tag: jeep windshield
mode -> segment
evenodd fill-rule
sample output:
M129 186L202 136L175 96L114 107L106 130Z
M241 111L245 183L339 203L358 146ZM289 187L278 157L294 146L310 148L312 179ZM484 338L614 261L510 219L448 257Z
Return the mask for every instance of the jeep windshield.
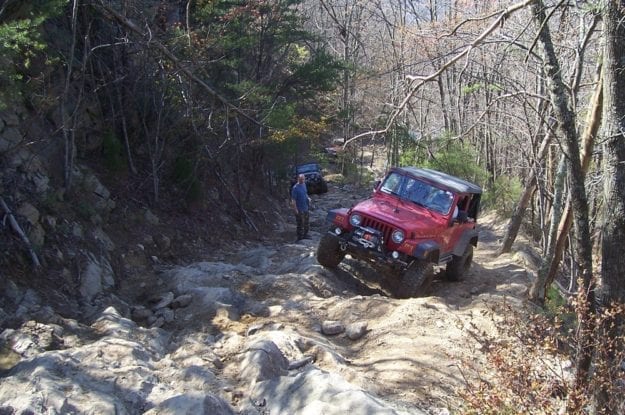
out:
M397 196L402 199L442 214L447 214L451 207L453 200L453 194L449 191L441 189L409 176L402 175L396 172L392 172L385 179L380 188L381 192Z

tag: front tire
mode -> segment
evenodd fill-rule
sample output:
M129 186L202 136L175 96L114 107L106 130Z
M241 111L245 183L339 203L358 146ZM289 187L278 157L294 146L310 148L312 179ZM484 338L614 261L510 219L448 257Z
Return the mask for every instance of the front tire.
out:
M451 262L448 263L446 269L445 276L448 281L458 281L462 279L466 274L470 268L472 262L473 254L473 245L469 244L466 249L462 256L454 256Z
M338 266L345 256L345 252L340 249L340 247L338 238L330 234L326 233L321 237L317 251L317 259L320 264L325 267L334 269Z
M420 260L415 260L406 270L401 278L396 288L396 297L401 298L409 298L416 297L425 293L432 281L434 273L432 264L428 262Z

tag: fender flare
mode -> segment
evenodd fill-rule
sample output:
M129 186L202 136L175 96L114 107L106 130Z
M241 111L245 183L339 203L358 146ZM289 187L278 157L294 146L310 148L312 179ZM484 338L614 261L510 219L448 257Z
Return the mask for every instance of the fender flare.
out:
M429 262L438 263L440 254L440 246L437 242L430 240L419 243L416 247L413 252L413 256L420 260L424 260Z
M452 253L456 256L462 256L464 253L468 245L471 244L475 247L477 247L478 237L478 233L476 229L468 229L463 232L455 246Z
M326 218L326 222L333 224L337 224L346 226L348 221L347 220L348 208L338 208L328 211Z

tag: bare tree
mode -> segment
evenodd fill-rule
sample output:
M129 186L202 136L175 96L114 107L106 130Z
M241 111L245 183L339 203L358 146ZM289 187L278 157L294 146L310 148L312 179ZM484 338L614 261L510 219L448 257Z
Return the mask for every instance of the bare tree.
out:
M152 179L152 194L154 203L158 204L160 197L160 186L163 162L163 156L167 142L168 111L171 107L168 102L168 98L166 90L164 86L168 83L161 67L161 78L163 85L159 88L155 85L147 89L148 93L144 96L137 103L143 129L145 141L148 151L150 166L150 175ZM138 85L146 85L142 83Z
M567 240L571 229L573 216L572 211L572 206L568 198L562 212L552 218L552 227L557 223L556 234L554 239L549 241L548 255L545 257L544 264L535 281L530 292L530 299L539 304L544 302L547 289L555 279L563 255L565 244ZM583 133L581 155L581 166L583 174L586 174L589 168L596 135L597 135L600 124L603 101L602 82L600 78L596 85L595 93L589 105L590 109L587 116L587 126Z
M602 224L602 304L608 304L613 301L625 302L625 256L621 253L625 244L625 97L622 92L625 88L625 74L622 69L622 63L625 58L625 5L622 0L617 2L605 0L603 4L604 36L605 46L603 66L605 79L603 84L604 98L602 141L603 145L604 195L605 199Z
M604 78L603 86L604 96L602 137L603 157L604 200L602 212L601 235L601 288L599 296L599 304L606 309L616 304L625 305L625 256L622 251L625 244L625 98L622 92L625 87L625 75L622 64L625 57L625 2L605 0L601 2L604 26L603 37L605 46L603 58ZM624 408L615 400L612 392L616 378L609 378L607 382L602 383L594 392L594 413L620 414ZM608 319L600 329L599 336L605 338L604 344L625 334L625 318L622 313L617 313L614 319ZM606 350L607 360L603 365L610 370L618 370L621 357L625 347L622 342L616 342L613 347Z
M537 184L537 176L538 174L537 167L531 170L530 175L525 184L522 194L508 223L502 243L498 251L498 255L509 252L520 229L525 213ZM546 154L553 137L553 135L550 130L547 130L542 143L535 159L540 161L544 160Z
M578 292L579 307L578 312L579 325L580 325L576 363L576 390L582 390L587 383L593 352L591 333L593 332L593 317L595 305L595 285L592 269L592 251L590 233L588 207L583 171L581 166L576 125L576 115L570 105L561 73L560 65L555 52L548 23L545 7L542 1L536 1L531 6L533 19L539 30L537 40L540 44L546 65L545 69L550 96L556 117L559 123L559 129L563 136L563 151L567 158L567 172L570 182L576 241L576 247L578 251L579 269L582 280ZM570 396L567 406L571 413L577 413L580 408L580 396Z
M73 0L72 5L71 27L72 37L69 56L66 65L65 87L62 95L60 108L63 125L62 130L64 141L64 183L67 188L71 187L74 167L75 151L75 131L74 127L75 121L75 114L78 104L73 108L69 108L70 90L72 84L73 70L75 62L77 28L78 24L78 14L79 0Z

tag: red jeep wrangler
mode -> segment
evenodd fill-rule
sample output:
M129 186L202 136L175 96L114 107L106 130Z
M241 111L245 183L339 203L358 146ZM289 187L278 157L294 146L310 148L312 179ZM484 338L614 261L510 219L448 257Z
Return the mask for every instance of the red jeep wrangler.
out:
M432 281L434 265L446 265L445 275L448 280L459 280L469 268L472 262L473 248L479 242L476 224L482 190L479 186L439 171L412 167L392 168L382 181L376 185L372 197L357 204L350 209L342 208L329 211L327 219L331 224L329 231L321 237L317 252L317 261L327 268L336 268L346 255L369 262L391 280L396 296L406 298L419 295Z

